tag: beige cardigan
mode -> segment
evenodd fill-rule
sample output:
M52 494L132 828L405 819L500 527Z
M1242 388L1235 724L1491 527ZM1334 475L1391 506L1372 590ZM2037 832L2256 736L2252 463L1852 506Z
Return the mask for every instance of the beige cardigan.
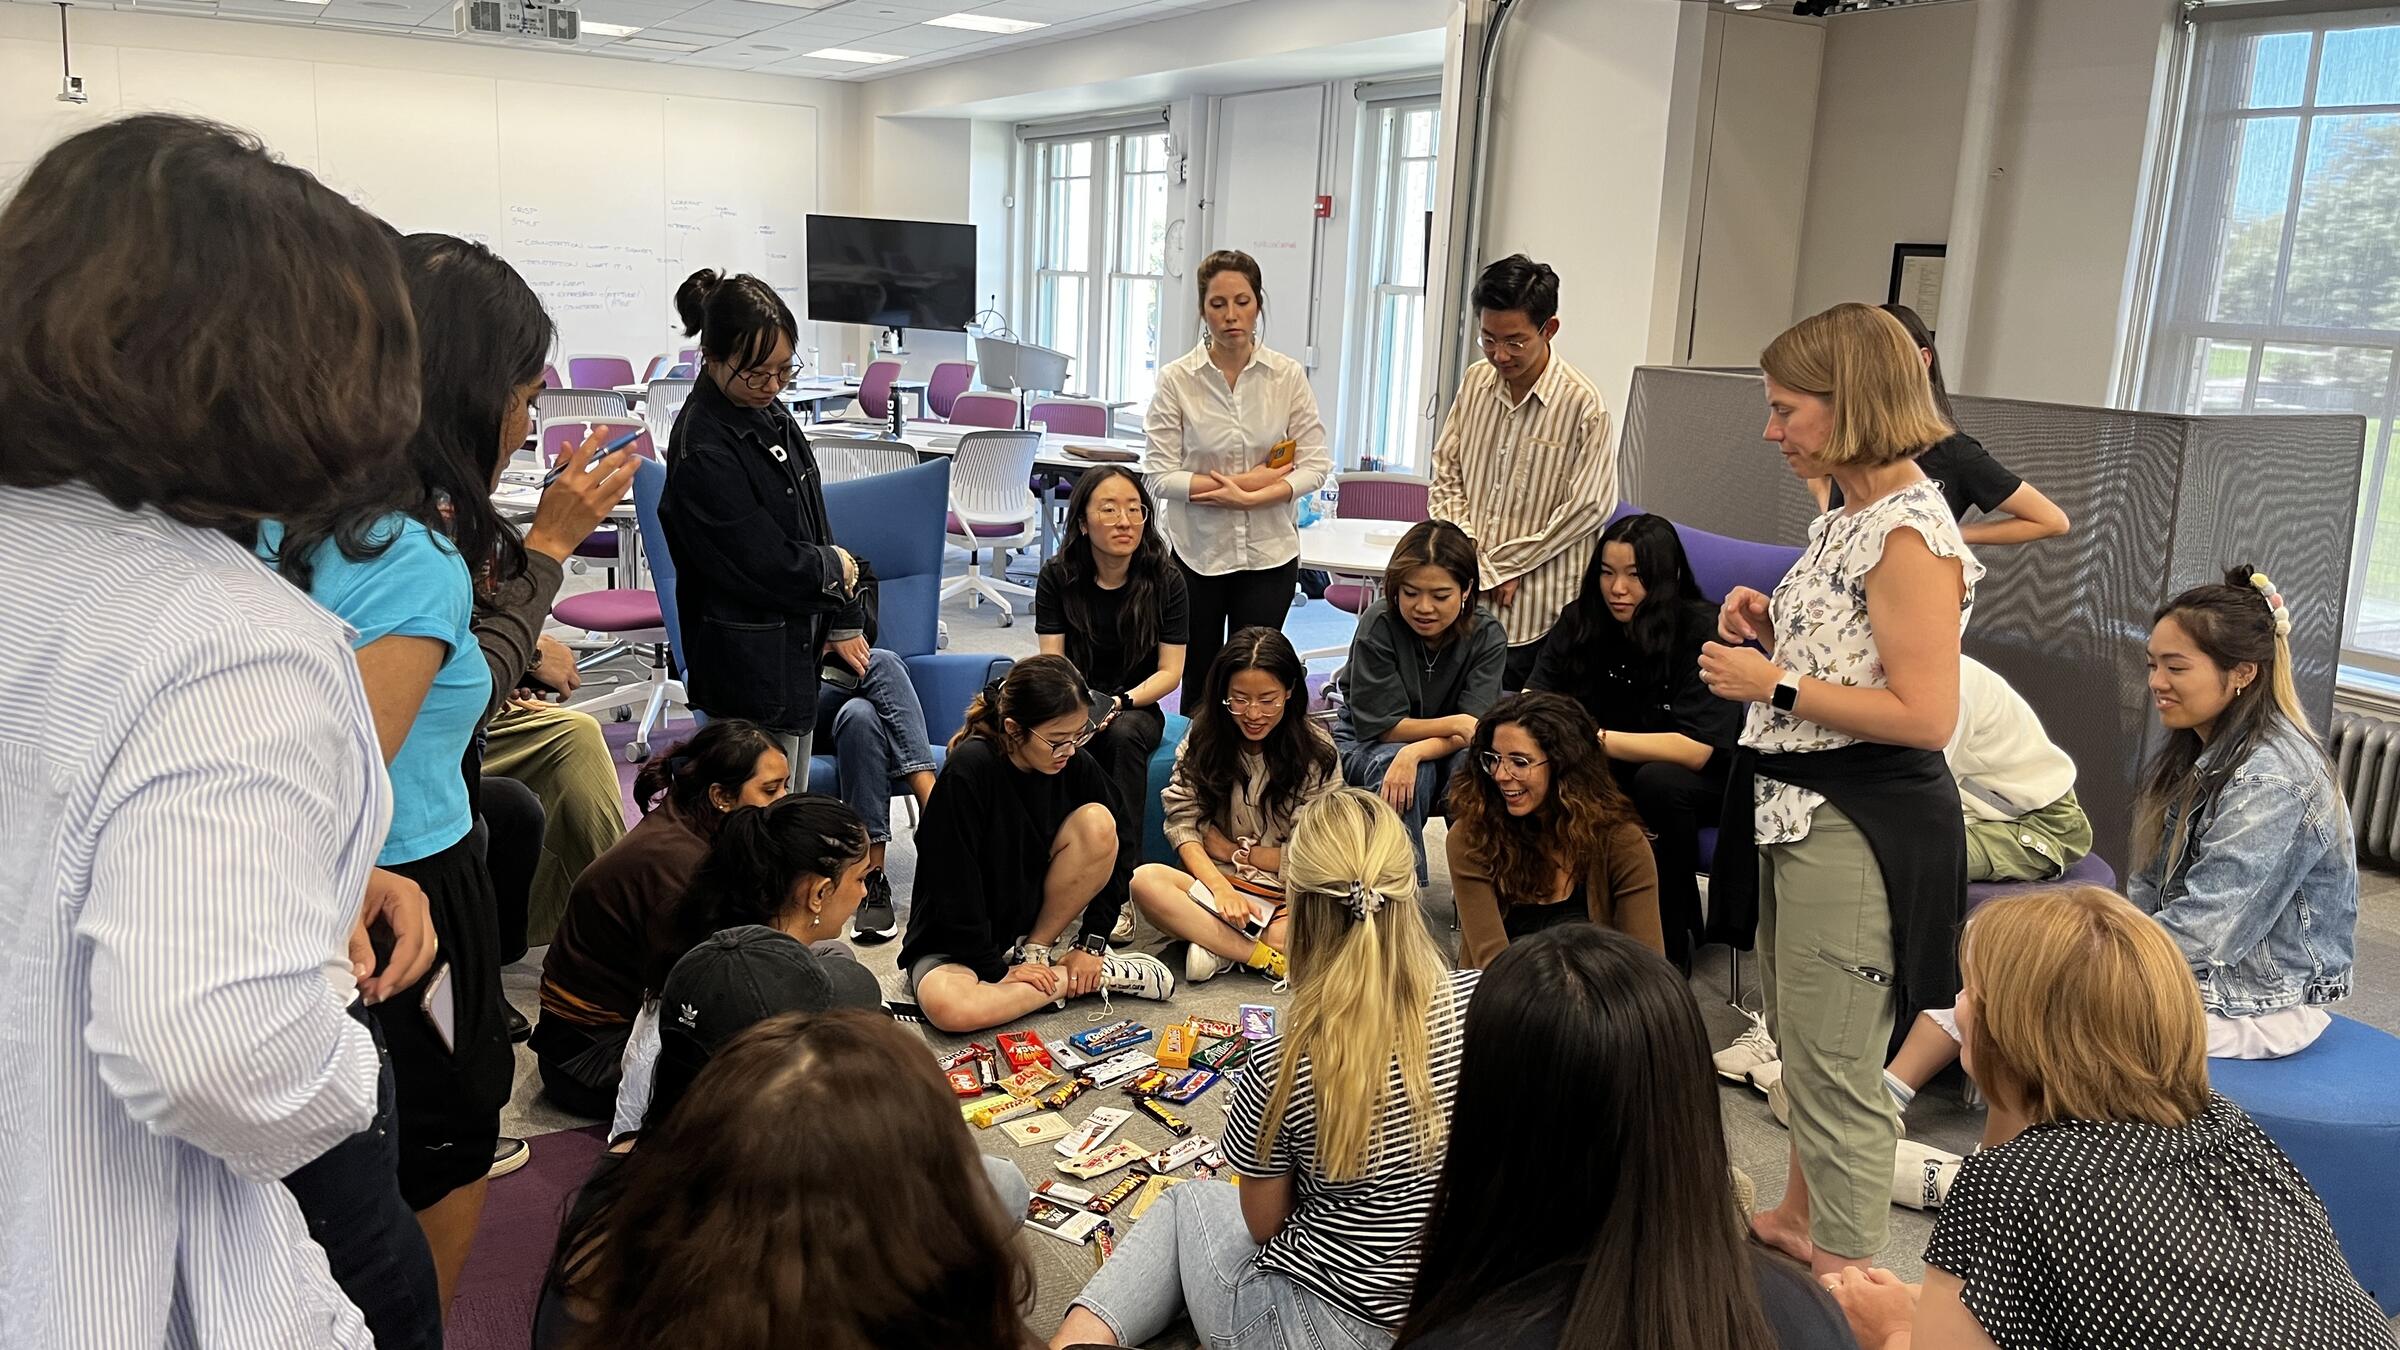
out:
M1618 929L1664 955L1655 860L1647 837L1636 822L1626 822L1609 835L1596 855L1586 860L1584 886L1591 922ZM1446 847L1461 932L1460 967L1483 969L1509 945L1503 919L1503 903L1484 864L1475 857L1465 830L1455 827L1448 833Z
M1221 820L1209 821L1185 772L1185 753L1189 743L1188 735L1177 747L1174 769L1162 797L1164 838L1177 853L1186 844L1201 844L1206 826L1212 823L1229 839L1252 838L1260 844L1278 848L1288 841L1293 821L1289 818L1268 819L1261 803L1267 787L1267 769L1264 755L1244 753L1241 760L1246 775ZM1298 796L1298 806L1306 807L1342 784L1337 758L1330 772L1313 776ZM1312 722L1309 731L1329 751L1333 750L1331 738Z

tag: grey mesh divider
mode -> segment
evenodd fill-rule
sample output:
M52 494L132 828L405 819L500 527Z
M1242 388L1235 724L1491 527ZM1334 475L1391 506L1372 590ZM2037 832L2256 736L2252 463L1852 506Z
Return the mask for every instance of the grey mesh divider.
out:
M2075 522L2067 538L1981 550L1986 567L1965 647L2023 693L2079 767L2078 796L2093 819L2097 848L2122 874L2127 868L2135 780L2156 728L2146 691L2143 649L2151 614L2172 595L2240 562L2271 573L2292 607L2295 678L2303 704L2322 730L2329 720L2358 497L2364 421L2354 416L2189 417L1960 396L1954 400L1961 424L2017 475L2043 489ZM1803 541L1814 503L1762 436L1765 400L1756 375L1644 367L1635 373L1620 457L1625 500L1700 528L1747 539Z

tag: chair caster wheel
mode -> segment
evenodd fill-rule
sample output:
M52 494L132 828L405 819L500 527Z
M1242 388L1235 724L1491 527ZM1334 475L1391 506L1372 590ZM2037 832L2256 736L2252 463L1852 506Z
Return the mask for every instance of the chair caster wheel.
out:
M632 720L633 714L629 707L620 707L610 711L610 720L615 723L624 723Z
M639 764L644 762L650 757L650 748L646 742L637 740L629 743L623 749L623 757L628 763Z
M999 626L1004 628L1013 627L1013 614L1003 614L999 620Z

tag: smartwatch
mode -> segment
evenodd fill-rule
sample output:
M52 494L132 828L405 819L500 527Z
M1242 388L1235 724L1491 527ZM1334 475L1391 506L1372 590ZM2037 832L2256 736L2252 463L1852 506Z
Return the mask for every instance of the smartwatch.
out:
M1087 954L1097 957L1105 957L1107 953L1107 936L1101 933L1088 933L1080 939L1077 946Z
M1772 692L1771 699L1772 707L1789 713L1794 708L1799 690L1799 675L1788 671L1783 674Z

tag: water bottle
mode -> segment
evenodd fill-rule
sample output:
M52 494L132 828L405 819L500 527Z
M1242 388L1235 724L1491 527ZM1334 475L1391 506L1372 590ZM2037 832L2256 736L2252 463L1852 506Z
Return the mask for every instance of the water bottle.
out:
M822 370L819 361L819 348L812 345L807 352L807 373L814 376Z
M897 440L902 436L904 424L903 398L898 390L887 389L887 433L890 439Z
M1319 500L1321 514L1324 519L1338 519L1338 475L1328 474L1316 496Z

